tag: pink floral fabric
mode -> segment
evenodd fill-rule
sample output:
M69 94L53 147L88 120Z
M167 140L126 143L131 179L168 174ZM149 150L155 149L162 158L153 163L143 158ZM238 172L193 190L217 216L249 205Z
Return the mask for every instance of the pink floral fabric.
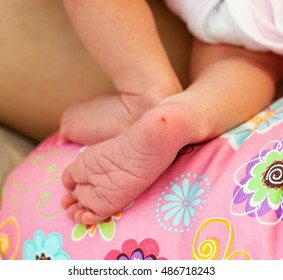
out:
M283 202L283 99L280 99L250 120L234 129L204 144L184 147L167 171L144 193L125 209L116 213L108 219L96 225L87 225L77 224L69 219L59 204L65 191L60 178L65 167L74 160L84 147L78 145L62 143L55 134L50 137L31 153L22 164L15 169L8 177L1 195L0 230L0 249L4 259L105 259L128 260L191 259L283 259L283 243L276 237L283 235Z

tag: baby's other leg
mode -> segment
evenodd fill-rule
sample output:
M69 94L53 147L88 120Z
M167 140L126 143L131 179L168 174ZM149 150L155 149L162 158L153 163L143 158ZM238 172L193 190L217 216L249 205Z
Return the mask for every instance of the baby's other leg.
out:
M187 70L189 39L189 35L185 27L165 6L161 1L148 1L139 0L131 2L117 0L111 1L65 1L66 7L75 26L85 45L93 56L102 66L112 79L117 89L116 94L104 94L100 96L96 96L87 101L76 103L65 112L61 122L60 134L62 138L84 144L93 144L117 135L139 118L147 110L155 106L164 98L181 91L181 86L178 78L182 78L182 83L185 84L184 74ZM161 44L160 35L163 35ZM170 64L172 60L174 68ZM178 77L173 69L177 71ZM84 20L80 20L83 15ZM168 57L172 58L170 62Z
M111 80L87 51L72 26L61 1L51 0L32 0L25 2L18 0L1 0L0 18L7 23L0 25L0 40L1 46L0 59L1 63L0 72L0 123L40 142L59 128L61 115L75 101L88 99L105 92L112 92L116 90ZM189 57L187 50L189 46L190 38L185 26L180 20L167 11L163 1L148 0L157 18L157 24L161 34L163 42L168 52L170 59L184 86L186 85L187 64Z
M192 95L199 94L202 98L202 106L205 106L207 112L209 111L214 124L214 132L211 137L221 134L247 120L270 104L274 98L277 85L283 81L283 57L269 52L256 52L250 51L244 48L225 45L209 45L194 39L192 62L191 60L191 75L192 85L185 91Z
M203 142L222 133L250 117L269 103L273 97L275 84L281 77L277 74L282 67L282 63L276 55L251 53L243 49L225 46L209 46L196 41L195 55L202 55L196 56L194 62L199 62L192 67L194 83L183 92L167 98L154 108L148 111L125 132L107 141L91 146L79 156L78 160L65 171L63 181L70 193L64 197L62 203L71 218L80 223L93 224L105 219L131 202L150 186L166 169L172 162L180 149L186 144Z

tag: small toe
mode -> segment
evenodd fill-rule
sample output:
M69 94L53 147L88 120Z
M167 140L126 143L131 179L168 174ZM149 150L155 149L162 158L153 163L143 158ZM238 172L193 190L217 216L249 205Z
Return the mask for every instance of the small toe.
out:
M73 191L75 189L76 183L73 178L71 174L71 166L73 165L68 165L70 166L67 166L62 175L62 182L66 189L70 190L68 191Z
M96 224L104 220L105 219L99 216L94 212L92 211L86 210L81 217L82 218L82 222L83 224L92 225Z
M74 220L75 222L80 224L84 224L82 218L82 217L86 211L84 208L78 208L74 214Z
M73 220L75 220L75 216L78 211L82 209L81 208L79 204L77 203L75 203L73 204L66 209L66 212L69 218Z
M78 202L77 201L77 200L72 193L67 193L61 200L61 206L65 209L69 208L72 205Z

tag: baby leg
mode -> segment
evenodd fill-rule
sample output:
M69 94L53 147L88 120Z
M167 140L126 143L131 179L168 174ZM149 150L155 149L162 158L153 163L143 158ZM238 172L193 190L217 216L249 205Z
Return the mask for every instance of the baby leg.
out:
M145 112L158 104L161 100L182 90L181 85L172 65L159 34L152 11L152 7L147 2L141 0L130 2L110 0L111 1L63 1L74 25L85 46L111 79L117 90L117 94L109 94L94 97L90 100L75 105L66 111L62 119L60 133L61 137L68 140L85 144L93 144L117 135L139 118ZM168 37L174 42L174 47L181 45L171 35L179 25L171 21L172 16L164 6L160 14L165 19ZM186 61L186 55L180 59ZM182 36L187 37L186 31ZM174 56L174 60L178 61L179 59Z
M205 141L220 134L247 119L269 103L274 93L274 85L276 78L277 71L272 71L278 66L277 59L262 54L258 56L241 49L220 46L213 50L213 56L207 55L209 62L200 72L195 71L196 78L192 85L185 91L164 100L157 106L147 112L127 130L116 137L90 147L80 155L76 162L69 166L63 175L63 183L71 193L64 197L62 203L71 218L80 223L93 224L105 219L130 203L152 184L167 168L175 158L179 150L186 144ZM214 57L220 54L225 56L215 62ZM269 64L262 63L269 60ZM234 51L235 57L230 54Z

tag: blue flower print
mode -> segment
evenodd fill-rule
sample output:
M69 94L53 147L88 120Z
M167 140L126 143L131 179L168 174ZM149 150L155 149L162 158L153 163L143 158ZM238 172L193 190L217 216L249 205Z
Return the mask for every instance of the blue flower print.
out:
M63 244L61 234L53 232L45 237L43 232L39 230L35 234L33 240L28 240L24 243L23 250L23 259L28 260L69 260L70 256L66 253L61 250Z
M164 220L168 220L173 217L174 217L172 224L175 226L179 224L182 218L185 226L188 226L190 223L190 217L195 215L194 207L202 201L198 197L204 190L199 188L201 182L199 181L194 183L190 190L190 183L188 179L184 179L182 189L178 184L174 184L172 187L173 194L169 194L164 197L165 200L170 201L161 208L162 211L167 211L166 215L164 216Z
M192 178L185 178L185 173L181 177L182 181L180 183L175 182L171 182L171 188L167 186L159 199L156 210L157 214L156 215L157 220L162 227L167 230L176 232L178 231L182 232L187 231L191 228L191 226L198 214L199 210L201 210L210 189L210 184L207 177L204 175L199 176L195 174L188 173L187 176ZM175 181L179 181L180 179L176 177Z
M283 98L282 98L272 104L267 108L248 121L226 133L221 136L223 138L228 138L228 140L234 150L237 151L243 142L250 138L254 133L258 133L262 134L268 131L273 127L279 124L283 121Z

